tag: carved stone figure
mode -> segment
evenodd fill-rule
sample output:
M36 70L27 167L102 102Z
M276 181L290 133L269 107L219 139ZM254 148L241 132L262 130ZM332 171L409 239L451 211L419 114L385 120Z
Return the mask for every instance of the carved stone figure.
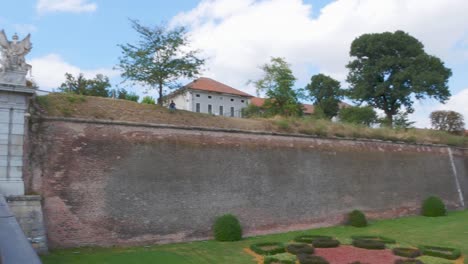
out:
M31 65L27 64L25 60L25 56L31 51L32 47L30 40L30 34L27 35L22 41L18 41L19 37L15 34L10 42L8 39L3 29L0 33L0 47L1 57L0 82L24 85L26 73L32 69Z

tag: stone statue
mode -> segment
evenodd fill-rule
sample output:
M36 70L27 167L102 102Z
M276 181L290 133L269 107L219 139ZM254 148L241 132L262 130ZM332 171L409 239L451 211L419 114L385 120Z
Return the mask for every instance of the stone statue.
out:
M3 29L0 33L0 50L2 55L0 63L2 67L1 66L0 73L0 82L7 83L24 85L25 79L27 72L31 70L31 65L27 64L25 60L25 56L31 51L32 47L30 40L30 34L27 35L22 41L18 41L18 37L16 33L13 37L12 41L8 41L7 37Z

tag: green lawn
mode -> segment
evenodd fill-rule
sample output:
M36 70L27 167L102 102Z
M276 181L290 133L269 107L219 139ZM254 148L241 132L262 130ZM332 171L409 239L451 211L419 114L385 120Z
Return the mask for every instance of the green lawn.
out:
M95 264L138 264L215 264L225 263L236 264L254 264L253 257L245 253L243 249L253 243L272 241L286 242L300 234L316 234L336 236L342 243L349 244L351 235L380 235L396 239L401 246L416 246L421 244L460 248L464 255L468 255L468 210L457 212L452 212L446 217L430 218L421 216L371 222L371 226L364 228L359 228L343 226L315 229L299 232L292 232L280 234L248 238L239 242L222 242L208 241L166 245L158 245L146 247L104 249L100 248L84 248L53 251L49 255L41 257L44 264L60 264L64 263L71 264L78 263ZM426 257L425 263L452 263L445 261Z

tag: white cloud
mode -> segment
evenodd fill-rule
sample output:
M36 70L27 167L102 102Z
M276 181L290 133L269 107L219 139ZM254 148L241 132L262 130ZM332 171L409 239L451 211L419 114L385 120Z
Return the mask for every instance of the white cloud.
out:
M209 58L206 75L253 94L255 89L246 86L247 80L258 78L260 72L258 66L267 62L271 56L285 57L292 67L301 84L308 83L313 68L343 81L348 73L345 67L350 58L348 54L352 40L365 33L401 30L407 31L425 44L426 51L449 63L468 59L464 54L468 54L468 46L455 44L468 41L468 23L465 13L468 8L468 1L464 0L337 0L324 7L317 18L312 17L313 5L306 4L301 0L266 0L262 1L248 0L204 0L193 10L179 14L171 21L171 25L181 25L189 27L193 46L204 51L205 55Z
M88 2L88 0L38 0L36 8L39 14L42 14L56 12L68 12L75 13L94 12L97 8L97 4L93 2Z
M468 125L468 88L453 95L449 101L445 104L438 103L420 102L415 103L415 113L409 117L411 120L416 121L416 126L423 128L430 128L431 126L429 116L432 111L441 110L450 110L455 111L462 114L465 120L465 124Z
M113 69L105 68L93 69L91 70L81 69L78 67L70 64L63 60L59 55L55 54L50 54L45 56L33 59L29 62L32 66L32 74L33 78L38 85L41 90L48 90L50 91L59 87L61 83L63 83L65 79L65 73L70 73L76 76L80 73L82 73L88 78L94 78L98 74L102 74L107 76L110 78L118 75L119 73Z

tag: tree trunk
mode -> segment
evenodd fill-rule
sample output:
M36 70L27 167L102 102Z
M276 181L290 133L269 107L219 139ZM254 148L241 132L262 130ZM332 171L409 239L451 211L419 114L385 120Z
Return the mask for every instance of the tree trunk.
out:
M159 104L157 105L163 106L163 88L162 83L159 83L158 88L159 95L157 103Z
M386 113L386 121L385 126L392 128L393 126L393 114L391 113Z

